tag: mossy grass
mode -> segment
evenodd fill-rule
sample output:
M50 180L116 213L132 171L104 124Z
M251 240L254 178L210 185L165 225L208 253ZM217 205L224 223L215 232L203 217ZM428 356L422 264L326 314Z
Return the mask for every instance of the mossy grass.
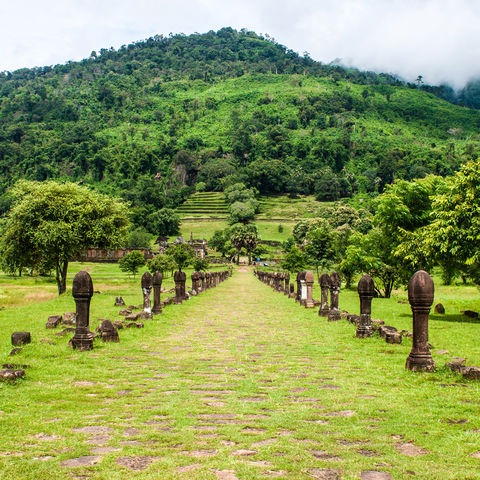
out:
M355 339L355 328L344 320L331 323L317 314L317 309L306 309L255 279L249 269L242 266L231 279L179 306L168 306L142 329L121 330L119 344L104 344L97 339L92 352L76 352L67 347L69 336L59 337L45 327L47 315L75 310L71 294L0 311L2 360L30 365L25 379L12 384L0 384L0 478L43 479L87 478L96 479L217 479L216 472L229 470L239 480L272 477L289 479L312 478L314 469L336 469L343 479L356 479L365 470L387 471L396 479L479 479L479 459L471 456L479 451L478 383L467 381L441 367L445 357L434 354L438 371L428 374L407 372L404 367L412 342L407 338L402 345L388 345L381 338ZM134 280L121 273L116 265L71 264L69 286L74 272L88 267L98 294L92 298L91 323L93 329L101 318L117 319L119 309L112 306L115 296L122 295L127 304L141 304L140 276ZM480 346L474 342L478 325L459 321L447 321L432 316L430 340L436 349L448 349L451 355L463 355L480 365ZM403 290L390 299L373 300L373 315L391 325L411 330L411 318ZM451 320L458 307L477 308L474 287L437 287L435 299L443 302ZM61 466L66 460L95 454L95 434L78 431L86 427L101 429L104 443L113 449L98 456L96 465L76 467ZM30 330L34 341L15 357L8 357L10 332L17 330ZM358 314L358 296L353 289L340 294L340 308ZM125 457L154 457L144 470L132 470L119 465ZM399 453L407 444L414 447L415 457ZM32 290L46 289L50 285L30 283ZM27 285L31 278L10 282ZM243 457L241 449L255 452ZM196 464L184 473L179 468ZM171 277L166 279L166 288L172 285ZM319 298L319 286L315 287L315 298Z

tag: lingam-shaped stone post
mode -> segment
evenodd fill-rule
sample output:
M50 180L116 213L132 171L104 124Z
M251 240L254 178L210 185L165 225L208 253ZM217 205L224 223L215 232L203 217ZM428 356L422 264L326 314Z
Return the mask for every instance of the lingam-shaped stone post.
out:
M71 344L74 349L83 350L93 350L93 334L89 329L89 310L91 299L94 293L92 280L87 271L81 271L76 274L73 280L72 293L76 306L76 324L75 335L71 340Z
M176 271L174 272L175 292L175 299L174 303L177 304L181 304L183 300L182 289L182 277L184 277L180 274L184 273L180 271Z
M432 279L427 272L420 270L413 275L408 284L408 299L411 306L413 317L413 344L412 349L406 361L406 368L413 371L421 371L432 372L435 368L435 364L429 349L428 336L428 317L434 298L434 284Z
M326 272L320 276L319 281L321 289L321 303L319 311L319 316L327 317L330 311L330 308L328 302L328 294L330 286L330 277Z
M151 295L153 284L153 277L149 272L145 272L142 276L141 280L141 284L143 296L143 311L141 315L141 319L151 319L152 317L151 299Z
M339 274L337 272L333 272L330 276L330 310L328 316L328 321L336 321L341 319L341 315L339 309L339 296L341 281Z
M312 271L307 271L305 276L306 294L305 304L305 308L314 308L313 295L313 286L315 279L314 280L314 275Z
M201 284L200 285L200 290L202 293L205 289L205 274L204 272L200 272L200 280Z
M295 293L294 284L292 283L290 283L290 289L289 298L291 298L295 299Z
M360 319L357 327L356 334L356 338L363 338L371 336L373 333L373 329L371 323L371 305L374 294L374 282L370 275L363 275L358 284L357 290L360 300Z
M304 271L299 271L296 277L297 287L297 292L296 301L300 302L301 304L302 293L301 280L304 280L306 272Z
M156 271L153 276L153 284L154 302L152 310L152 314L162 314L161 297L161 289L163 278L162 272Z
M284 275L284 295L289 295L289 288L290 274L289 272L285 272Z

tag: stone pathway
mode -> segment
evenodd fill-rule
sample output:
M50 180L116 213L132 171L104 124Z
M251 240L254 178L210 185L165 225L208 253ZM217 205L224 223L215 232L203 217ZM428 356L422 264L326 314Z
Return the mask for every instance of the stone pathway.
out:
M66 429L60 410L42 434L28 439L30 445L44 444L45 458L38 457L36 465L56 462L51 478L136 478L236 480L277 478L292 479L310 478L327 480L356 478L369 479L413 478L415 468L429 463L429 452L388 416L388 405L382 402L382 382L365 382L361 371L372 368L368 361L360 365L349 364L355 341L346 323L329 324L312 310L308 311L257 281L248 269L243 269L216 289L177 307L167 308L163 316L146 326L145 332L137 334L136 351L122 352L122 345L92 352L91 357L111 356L108 366L112 380L107 382L96 379L95 371L85 371L85 378L70 383L79 402L90 402L90 412L77 419L70 410ZM167 335L156 335L154 322L165 322L171 317ZM54 447L61 438L69 445L61 453ZM336 340L331 332L339 332Z

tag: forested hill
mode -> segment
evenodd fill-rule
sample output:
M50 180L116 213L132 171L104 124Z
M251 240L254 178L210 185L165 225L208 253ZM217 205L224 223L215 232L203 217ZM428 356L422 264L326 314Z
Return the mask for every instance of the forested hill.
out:
M0 75L0 186L5 187L21 177L36 179L59 178L82 180L104 191L120 194L132 202L137 224L153 209L178 205L196 182L204 181L207 189L217 190L240 179L264 192L316 193L320 198L336 198L356 191L376 192L395 178L415 178L431 173L446 175L452 173L465 158L477 157L479 147L480 112L453 105L413 85L405 85L392 76L323 65L253 33L226 28L214 33L157 37L123 47L95 52L86 60L50 67L20 70ZM5 209L9 199L2 196L0 212Z

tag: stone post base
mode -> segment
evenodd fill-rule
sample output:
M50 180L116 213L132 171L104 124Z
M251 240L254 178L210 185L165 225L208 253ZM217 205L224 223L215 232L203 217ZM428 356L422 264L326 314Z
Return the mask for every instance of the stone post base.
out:
M319 312L319 316L328 317L328 316L330 312L329 308L324 309L320 308Z
M328 315L328 321L337 321L341 320L341 315L340 311L330 311Z
M93 350L93 335L92 331L87 333L77 334L76 333L70 342L72 347L80 351Z
M435 363L430 353L426 354L419 354L412 353L407 357L406 364L406 369L416 372L418 371L433 372L435 369Z
M371 325L367 325L369 326L358 326L356 332L356 337L359 338L364 338L372 336L374 332L373 333L373 329Z

